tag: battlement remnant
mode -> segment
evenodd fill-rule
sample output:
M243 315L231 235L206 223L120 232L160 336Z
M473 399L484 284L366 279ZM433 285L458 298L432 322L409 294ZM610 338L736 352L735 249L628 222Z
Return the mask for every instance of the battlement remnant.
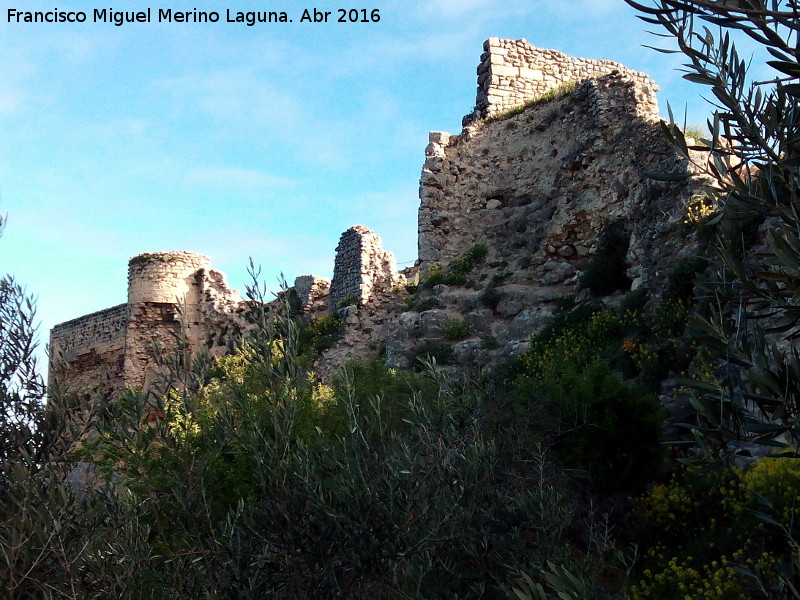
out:
M304 312L309 312L317 301L327 296L330 292L331 282L324 278L313 275L304 275L296 278L294 284L294 289L298 299L300 308Z
M192 289L191 277L200 269L208 268L210 264L210 257L201 254L185 251L143 253L130 259L128 273L128 304L134 304L145 302L158 302L173 303L177 300L183 300Z
M523 39L514 40L491 37L484 42L484 52L477 70L478 84L475 107L472 112L464 117L462 125L466 126L475 121L496 115L524 104L568 82L576 82L614 71L620 72L652 89L651 101L653 113L658 114L657 102L655 98L656 86L646 74L634 71L617 62L606 60L597 60L571 57L559 51L535 47Z
M355 225L343 233L337 246L333 278L330 290L330 305L332 309L338 308L343 299L352 299L362 306L377 294L388 291L401 282L401 277L397 272L396 260L391 252L383 249L381 237L363 225Z

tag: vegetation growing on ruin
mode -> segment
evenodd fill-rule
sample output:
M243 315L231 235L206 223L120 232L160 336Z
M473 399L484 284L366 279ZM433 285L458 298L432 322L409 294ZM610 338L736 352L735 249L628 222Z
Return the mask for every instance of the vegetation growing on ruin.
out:
M628 250L630 236L625 232L625 225L621 222L614 222L606 225L602 230L599 237L597 252L587 266L582 275L580 281L580 286L590 289L592 293L598 296L606 296L616 291L630 289L630 280L626 273L627 269L626 255Z
M445 267L438 265L434 265L429 268L426 275L422 280L420 284L431 289L434 285L442 284L456 286L462 286L467 284L468 280L467 276L476 266L484 261L488 253L488 248L486 244L475 244Z
M572 81L567 81L559 84L549 91L536 98L527 101L520 105L487 117L481 122L488 123L505 119L521 113L531 108L549 103L569 95L575 88L578 82Z

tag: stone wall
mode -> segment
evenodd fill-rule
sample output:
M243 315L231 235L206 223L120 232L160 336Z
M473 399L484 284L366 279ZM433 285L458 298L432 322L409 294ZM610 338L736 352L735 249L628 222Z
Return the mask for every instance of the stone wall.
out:
M473 112L464 117L465 126L475 121L501 113L534 99L567 82L576 82L614 71L620 72L655 91L655 84L646 74L634 71L619 63L608 60L596 60L571 57L559 51L539 48L528 44L526 40L510 40L491 37L485 42L480 64L477 69L478 83L476 102Z
M603 223L628 214L651 184L644 173L657 167L658 158L636 149L656 134L654 87L623 72L616 72L583 82L565 97L527 109L521 114L494 122L478 122L465 129L460 137L441 132L431 132L420 182L420 205L418 223L418 252L424 271L426 263L446 264L477 242L489 243L494 258L524 253L539 261L551 256L562 257L564 265L553 268L567 278L574 273L573 260L587 257L593 250L597 232Z
M57 385L66 393L98 393L102 395L122 385L122 359L124 351L125 335L128 323L128 307L126 303L108 309L90 314L58 325L51 330L49 347L51 359L49 369L49 380L52 385ZM69 363L76 366L68 375L62 366Z
M185 336L190 354L204 348L216 357L231 350L234 342L247 327L242 314L244 306L237 292L229 288L222 273L208 268L210 258L196 253L179 251L149 253L136 256L129 261L128 280L128 303L58 325L51 330L49 379L63 394L83 396L99 394L107 396L128 387L150 388L158 378L157 358L160 353L171 353L175 348L178 335Z
M319 301L327 297L330 293L331 283L329 280L313 275L305 275L296 278L294 284L294 291L297 298L300 311L305 313L310 312L319 305Z
M124 378L126 387L150 387L157 378L156 354L171 352L176 345L176 336L184 325L187 336L191 333L197 334L200 318L201 285L196 276L199 271L209 266L210 259L206 256L189 251L143 253L130 259L128 273L128 301L130 318L125 345Z
M334 309L338 308L342 300L351 299L360 305L365 304L375 296L388 291L401 282L401 278L397 272L396 260L391 252L384 250L380 236L361 224L350 228L343 233L337 246L333 278L330 289L330 306Z
M128 274L128 304L134 304L145 302L162 302L173 303L182 301L192 290L191 277L200 269L209 267L210 257L197 253L182 251L173 252L158 252L141 254L130 259Z

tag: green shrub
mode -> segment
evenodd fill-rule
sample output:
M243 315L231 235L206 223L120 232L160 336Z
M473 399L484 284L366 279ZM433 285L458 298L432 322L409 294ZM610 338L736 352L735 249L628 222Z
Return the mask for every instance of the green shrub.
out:
M623 311L641 311L644 309L647 302L647 289L641 288L625 295L620 306Z
M355 296L351 295L346 295L339 300L337 307L340 308L344 308L350 306L356 306L359 304L359 300Z
M695 280L698 274L703 272L706 268L708 264L707 260L699 256L695 256L682 259L673 269L668 272L667 279L667 297L688 302L694 301L694 294Z
M664 451L660 444L664 414L657 397L638 386L624 381L612 371L606 361L596 360L582 367L577 363L565 365L540 377L524 377L517 379L512 393L518 406L536 415L535 429L550 442L556 454L567 468L584 471L589 475L592 486L604 493L629 490L641 485L659 470Z
M497 307L502 298L502 293L498 291L495 282L491 282L481 291L480 298L481 305L494 311Z
M637 584L631 587L631 600L683 600L687 596L704 600L729 599L748 599L753 597L747 587L759 578L768 587L777 584L779 571L785 569L790 550L782 531L776 527L770 527L770 521L783 523L791 537L800 534L797 516L797 499L800 492L800 460L765 457L744 471L729 468L713 470L682 468L676 472L668 483L654 485L640 498L635 511L632 531L643 552ZM742 576L748 572L752 574L750 581ZM768 521L759 516L766 513Z
M630 288L630 280L626 274L627 266L625 259L629 244L629 237L626 233L623 222L614 222L606 226L601 232L596 253L587 266L580 279L581 287L590 289L592 293L598 296L604 296L619 290L626 290Z
M453 349L451 345L443 342L425 342L414 350L411 355L412 365L416 368L421 368L424 362L434 359L437 364L443 365L450 364L453 358Z
M497 288L509 275L508 273L500 273L492 276L490 281L482 291L480 297L480 301L483 306L490 309L495 310L502 299L503 295Z
M469 322L463 319L451 319L445 324L443 328L445 335L448 340L454 341L466 339L471 334L471 326Z
M482 339L483 344L483 348L488 349L486 350L491 350L499 348L499 343L496 337L491 335L488 335Z
M446 269L439 265L434 265L429 268L425 278L421 281L421 285L431 287L440 284L456 286L464 286L467 282L467 275L480 263L485 259L488 253L488 247L484 244L475 244L463 254L451 262Z
M307 356L314 358L321 352L333 346L341 336L345 328L345 324L336 316L331 314L325 314L309 325L299 325L298 340L301 354Z

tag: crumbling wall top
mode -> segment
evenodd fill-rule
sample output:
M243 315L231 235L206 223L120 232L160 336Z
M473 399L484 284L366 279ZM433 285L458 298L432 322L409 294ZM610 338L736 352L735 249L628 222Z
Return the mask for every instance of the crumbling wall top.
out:
M571 57L559 51L535 47L524 39L514 40L491 37L484 44L484 52L477 70L478 84L475 106L472 113L465 116L463 122L465 126L475 121L507 111L536 98L566 83L579 81L614 71L618 71L643 84L648 96L645 100L649 110L658 111L655 99L656 85L646 74L634 71L617 62L606 60L597 60Z
M128 304L147 302L178 303L188 293L191 286L190 278L200 269L208 268L210 264L210 257L201 254L185 251L173 251L171 252L157 252L140 254L130 259L128 274Z
M355 225L343 233L337 246L333 278L330 289L330 302L333 309L337 308L342 301L353 301L358 304L365 304L375 295L390 290L400 279L397 270L396 261L392 253L383 249L381 237L363 225Z

